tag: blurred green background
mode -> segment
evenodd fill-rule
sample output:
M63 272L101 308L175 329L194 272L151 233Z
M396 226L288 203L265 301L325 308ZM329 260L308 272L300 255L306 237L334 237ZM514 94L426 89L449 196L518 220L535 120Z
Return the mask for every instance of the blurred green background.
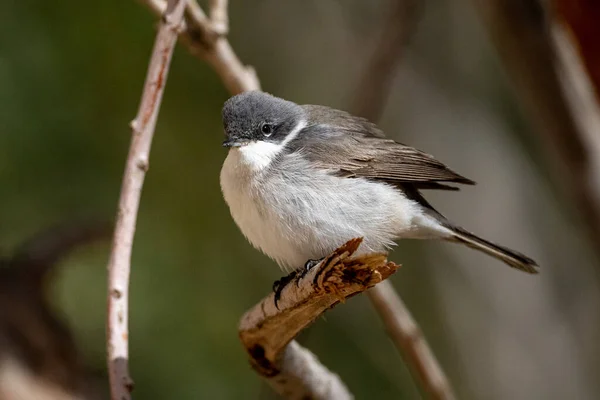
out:
M539 277L529 277L467 249L446 244L406 241L390 257L404 266L392 280L414 314L461 398L511 399L583 399L600 397L598 266L572 208L560 194L482 25L468 2L433 0L421 7L417 29L395 78L381 125L389 136L427 151L480 184L457 193L428 193L428 197L446 215L488 238L516 248L538 260L544 271ZM229 96L212 70L182 46L177 46L158 123L142 199L132 261L130 324L131 370L135 383L135 399L257 399L269 393L249 366L236 331L241 315L271 290L271 283L281 275L275 264L252 248L238 231L221 196L218 177L226 153L221 145L220 107ZM125 0L43 2L38 0L6 0L0 14L0 247L7 254L24 239L52 224L88 216L113 220L130 136L129 121L135 116L158 21L140 2ZM387 8L387 1L262 1L231 1L231 43L245 63L255 66L264 90L293 101L348 108L360 73L378 36ZM419 398L419 391L363 295L328 313L303 338L303 343L344 380L359 399ZM62 262L52 285L52 300L72 329L88 365L101 369L105 366L106 267L109 243L83 247Z

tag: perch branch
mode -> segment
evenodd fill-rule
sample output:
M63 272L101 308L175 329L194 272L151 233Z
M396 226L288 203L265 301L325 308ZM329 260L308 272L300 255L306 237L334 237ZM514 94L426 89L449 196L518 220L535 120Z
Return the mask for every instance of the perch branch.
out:
M367 294L373 306L380 316L389 336L407 364L416 382L433 399L451 399L455 398L450 384L418 325L390 282L386 281L370 289ZM413 0L391 0L389 16L383 29L380 41L367 65L354 93L354 100L350 109L354 114L362 116L376 122L379 118L387 100L394 74L404 52L405 47L416 23L417 3Z
M185 0L169 0L158 31L150 61L138 114L131 124L132 130L132 139L126 165L122 184L112 248L109 263L107 332L108 340L108 366L111 395L112 400L127 400L131 398L132 382L128 370L128 295L131 255L138 209L144 178L149 166L149 154L154 131L170 63L183 17L185 6Z
M388 262L384 254L371 254L352 257L363 239L353 239L336 250L304 276L289 283L282 291L278 306L275 306L273 292L244 315L240 324L240 337L257 372L265 378L275 391L289 399L350 399L352 396L339 377L328 370L318 362L315 356L293 341L300 331L308 326L326 311L350 297L362 292L386 279L397 270L398 265Z

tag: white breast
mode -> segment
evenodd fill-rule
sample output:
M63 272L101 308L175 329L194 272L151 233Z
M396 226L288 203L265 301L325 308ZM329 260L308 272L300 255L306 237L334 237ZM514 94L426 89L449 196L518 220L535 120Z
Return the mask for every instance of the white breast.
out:
M402 192L388 185L361 179L339 178L311 168L299 155L286 155L286 161L278 163L276 168L256 168L263 164L247 162L258 158L250 158L239 149L231 149L221 171L221 187L232 216L242 232L252 244L274 260L284 269L289 271L301 267L307 260L322 258L351 238L364 237L359 253L386 251L398 237L421 238L431 234L430 219L423 211L421 206L405 197Z
M287 154L274 165L270 165L284 146L263 142L257 142L230 150L221 171L221 187L232 216L241 231L252 244L277 262L283 269L292 270L301 267L307 260L322 258L348 240L357 237L364 237L359 253L384 251L394 244L396 238L421 238L444 235L447 230L425 212L422 206L409 199L399 190L389 185L360 178L340 178L313 167L299 154Z
M275 260L281 265L287 265L286 259L289 258L288 254L293 251L281 238L280 225L273 216L273 210L268 209L263 188L260 180L262 172L267 165L268 156L253 154L252 148L248 145L243 147L230 150L221 171L221 187L225 200L229 206L232 217L244 235L254 246ZM277 197L273 193L273 198Z

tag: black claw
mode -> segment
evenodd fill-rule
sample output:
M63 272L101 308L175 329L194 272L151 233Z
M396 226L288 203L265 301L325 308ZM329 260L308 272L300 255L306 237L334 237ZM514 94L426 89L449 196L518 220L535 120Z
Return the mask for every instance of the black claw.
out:
M283 289L292 281L296 278L297 272L298 271L294 271L288 275L281 278L273 283L274 301L275 306L278 310L278 301L280 300Z
M315 260L311 259L306 262L303 268L292 272L286 276L283 277L273 283L274 301L275 306L278 310L278 301L280 300L283 289L291 282L295 280L297 288L299 285L299 281L313 268L321 262L324 258Z
M323 258L319 259L316 260L312 259L311 259L306 262L304 266L304 275L314 267L320 263L323 259Z
M307 273L313 268L319 264L324 258L324 257L320 259L310 259L306 262L304 266L299 272L300 272L296 280L296 286L299 287L299 281L303 278L304 278Z

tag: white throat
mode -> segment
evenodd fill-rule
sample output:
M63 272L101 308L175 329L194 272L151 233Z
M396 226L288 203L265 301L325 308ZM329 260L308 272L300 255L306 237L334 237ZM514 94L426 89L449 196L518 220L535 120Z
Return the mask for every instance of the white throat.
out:
M286 137L282 142L277 144L263 141L257 141L241 147L232 149L230 153L239 153L239 162L243 163L250 169L254 171L260 171L269 165L285 147L290 142L305 128L307 124L306 120L302 119Z

